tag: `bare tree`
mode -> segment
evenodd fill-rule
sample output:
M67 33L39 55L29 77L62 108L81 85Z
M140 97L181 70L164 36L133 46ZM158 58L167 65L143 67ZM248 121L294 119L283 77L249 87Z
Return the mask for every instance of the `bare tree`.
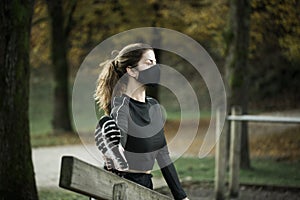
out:
M29 104L29 49L31 21L33 10L33 0L17 0L13 1L7 0L2 0L0 3L0 90L0 179L0 198L6 200L16 199L25 200L34 200L38 199L31 154L31 150L29 130L29 118L28 114Z
M236 105L240 105L243 111L243 115L247 113L248 101L248 84L249 80L248 73L248 56L250 21L250 0L230 0L230 14L229 25L225 35L226 42L227 48L227 53L225 65L227 85L229 107ZM246 168L250 168L249 150L248 143L248 133L247 122L244 122L242 126L241 147L241 167L245 169Z
M65 131L69 132L73 132L71 121L70 109L69 100L69 69L67 57L67 39L71 28L70 23L72 12L75 10L76 0L67 19L68 22L66 28L64 25L65 18L63 14L62 4L62 0L54 0L56 1L46 0L49 14L51 21L51 56L54 73L54 113L52 121L53 128L55 132Z

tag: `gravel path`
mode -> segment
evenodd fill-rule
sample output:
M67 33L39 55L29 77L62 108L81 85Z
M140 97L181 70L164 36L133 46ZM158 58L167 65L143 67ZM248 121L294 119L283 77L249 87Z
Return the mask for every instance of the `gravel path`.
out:
M74 145L70 146L47 147L40 148L36 148L32 149L32 153L34 168L36 177L37 187L58 187L60 167L61 163L61 157L67 155L71 155L85 161L97 166L101 166L102 163L100 163L89 154L82 145Z

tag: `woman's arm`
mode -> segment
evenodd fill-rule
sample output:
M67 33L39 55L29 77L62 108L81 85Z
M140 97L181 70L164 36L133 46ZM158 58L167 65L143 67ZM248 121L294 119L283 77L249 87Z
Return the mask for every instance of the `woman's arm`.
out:
M121 132L121 143L124 148L127 140L128 125L129 107L129 99L125 97L115 97L112 102L112 109L110 115L115 121L117 125Z
M120 135L121 137L120 131L115 122L111 117L107 116L103 116L99 121L96 128L95 133L95 138L96 144L99 150L100 150L104 157L107 168L108 169L127 170L128 168L127 160L123 154L122 150L120 148Z
M183 200L188 200L187 196L182 187L179 180L175 167L170 158L169 153L167 146L166 146L159 150L156 160L157 158L158 165L160 166L162 174L168 185L170 189L175 200L180 200L185 199Z

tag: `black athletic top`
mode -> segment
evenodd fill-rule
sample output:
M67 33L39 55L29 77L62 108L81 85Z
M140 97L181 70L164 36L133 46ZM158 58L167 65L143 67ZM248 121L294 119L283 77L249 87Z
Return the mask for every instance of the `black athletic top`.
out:
M124 94L122 96L113 98L112 106L111 117L114 118L121 131L121 143L125 150L124 154L127 160L130 169L133 170L145 171L152 170L156 159L164 177L175 199L182 199L186 197L186 195L182 188L177 175L176 170L170 158L164 133L164 124L165 120L160 105L154 98L146 97L145 102L137 101Z

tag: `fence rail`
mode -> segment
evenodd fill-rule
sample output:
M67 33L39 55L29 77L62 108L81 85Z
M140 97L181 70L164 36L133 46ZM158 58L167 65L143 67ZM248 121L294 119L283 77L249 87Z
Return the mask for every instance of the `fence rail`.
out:
M231 115L232 116L228 116L226 119L230 121L241 121L258 122L263 122L280 123L300 123L300 118L298 117L290 117L272 116L266 116L248 115Z

